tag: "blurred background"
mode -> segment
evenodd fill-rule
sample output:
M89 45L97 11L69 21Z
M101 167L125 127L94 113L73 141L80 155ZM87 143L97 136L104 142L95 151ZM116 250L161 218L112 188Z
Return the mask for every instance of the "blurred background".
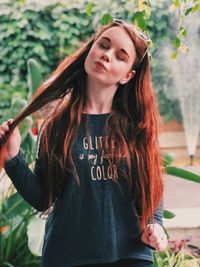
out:
M119 18L135 24L150 35L152 42L149 52L152 64L151 69L151 76L161 116L159 143L166 165L164 207L166 211L164 223L170 239L169 249L164 253L155 253L155 266L200 266L200 141L199 133L200 125L200 0L148 0L144 1L122 0L80 1L42 0L0 0L0 124L6 119L15 117L27 104L40 84L51 75L59 63L78 48L93 34L95 29L102 24L106 24L111 18ZM31 238L29 234L38 228L38 215L20 197L15 191L3 171L0 175L0 243L0 266L40 266L40 252L42 244L38 244L38 239ZM34 166L35 144L39 128L46 115L53 109L53 102L42 110L24 120L20 127L22 135L22 147L30 167ZM43 236L42 226L39 234Z

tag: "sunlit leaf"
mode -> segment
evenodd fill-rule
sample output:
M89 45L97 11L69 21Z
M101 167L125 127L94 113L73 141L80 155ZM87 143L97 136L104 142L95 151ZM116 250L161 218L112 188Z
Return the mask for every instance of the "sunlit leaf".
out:
M138 10L139 12L143 12L144 11L147 17L150 17L151 15L151 6L150 1L144 0L139 0L138 3Z
M185 28L181 28L180 32L181 36L185 38L187 35L187 30Z
M144 0L139 0L138 3L138 9L139 11L143 11L145 8Z
M169 7L169 10L171 13L176 12L174 11L178 8L173 4L172 3Z
M178 54L177 51L175 51L171 53L171 59L176 59Z
M92 2L89 2L86 7L86 12L87 16L91 16L92 12L93 4Z
M111 20L112 22L112 16L111 15L107 13L108 14L104 14L101 19L101 24L104 25L108 24Z
M181 4L180 0L173 0L173 2L176 7L180 7L181 5Z
M180 51L185 54L188 54L189 50L189 49L185 44L181 44L181 46L179 48Z
M44 219L39 218L38 216L34 216L30 221L28 227L28 232L27 230L28 238L28 245L31 251L34 255L41 256L42 254L42 250L44 239L45 226L46 220Z
M200 4L196 4L198 5L194 6L192 11L193 13L199 10L200 10Z

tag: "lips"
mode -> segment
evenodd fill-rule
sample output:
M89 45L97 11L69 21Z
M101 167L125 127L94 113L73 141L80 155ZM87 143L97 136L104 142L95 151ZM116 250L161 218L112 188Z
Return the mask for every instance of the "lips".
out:
M98 61L96 61L95 64L97 68L101 70L105 70L106 72L106 68L103 63L102 63Z

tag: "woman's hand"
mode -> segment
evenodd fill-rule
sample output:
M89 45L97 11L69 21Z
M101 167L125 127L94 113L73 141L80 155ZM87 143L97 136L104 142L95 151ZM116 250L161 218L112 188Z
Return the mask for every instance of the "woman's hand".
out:
M144 230L142 234L141 239L144 243L152 247L153 248L158 251L162 251L166 249L168 242L167 237L163 229L159 224L155 223L156 224L148 224Z
M12 132L8 138L8 139L5 144L6 146L6 148L3 153L3 157L5 161L7 161L14 157L18 154L20 148L21 140L21 136L18 127L16 127ZM0 126L0 140L4 137L9 130L9 125L12 123L13 119L10 119L10 120L3 122Z

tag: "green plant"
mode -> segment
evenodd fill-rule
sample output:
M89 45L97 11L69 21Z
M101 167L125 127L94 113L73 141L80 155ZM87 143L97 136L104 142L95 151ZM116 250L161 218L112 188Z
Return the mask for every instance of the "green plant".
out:
M165 169L167 174L173 175L180 178L195 182L200 183L200 175L193 173L184 169L180 168L177 167L172 165L173 161L173 158L168 154L164 154L164 161Z
M27 95L25 88L26 88L25 83L20 81L16 85L6 84L0 84L0 100L1 98L0 105L0 123L2 123L6 115L11 107L13 101L18 98L26 99Z
M27 226L29 221L35 213L32 207L24 201L18 193L13 193L13 185L7 189L6 195L5 192L1 194L0 203L0 245L0 266L3 267L9 266L10 267L18 266L23 267L27 266L32 267L36 267L41 263L41 259L33 255L28 248L27 244L28 240L27 235ZM3 177L0 178L3 179Z
M42 74L51 73L61 59L74 51L79 44L79 40L83 40L92 29L91 19L85 14L84 5L79 4L78 8L72 5L57 2L56 4L48 3L42 6L39 2L29 3L26 1L7 1L1 4L0 19L1 26L0 31L0 83L7 83L15 85L17 81L25 80L27 76L27 72L26 63L29 58L35 58L40 66L41 72Z
M200 258L193 255L185 250L181 249L179 251L175 252L169 248L164 251L159 253L158 252L154 252L153 254L154 258L154 267L199 267L200 262Z
M166 173L180 178L195 182L200 183L200 175L198 175L189 171L185 170L184 169L173 166L172 165L173 161L173 157L166 153L163 155L164 161L164 165ZM170 211L166 210L164 210L164 218L169 219L171 219L175 217L175 214ZM169 236L166 229L165 230L166 234Z
M40 68L38 63L34 59L30 58L27 62L28 76L28 89L29 87L28 100L30 101L32 97L38 88L42 83L43 79L41 72L39 69Z
M36 267L41 263L41 259L33 255L29 249L28 244L28 239L27 234L29 222L34 216L35 212L33 208L24 201L18 193L14 193L14 189L11 185L7 190L3 189L0 200L0 237L1 241L0 252L0 267L13 266L18 266L23 267L27 266ZM34 159L35 145L35 141L30 130L33 124L33 119L27 116L19 126L22 138L22 147L25 153L25 156L28 163L32 163ZM29 97L30 99L42 81L42 79L37 63L31 58L28 62L28 79ZM27 106L28 102L24 99L22 99L18 96L12 98L10 108L4 115L4 120L14 117ZM7 179L5 172L0 179L0 183Z

